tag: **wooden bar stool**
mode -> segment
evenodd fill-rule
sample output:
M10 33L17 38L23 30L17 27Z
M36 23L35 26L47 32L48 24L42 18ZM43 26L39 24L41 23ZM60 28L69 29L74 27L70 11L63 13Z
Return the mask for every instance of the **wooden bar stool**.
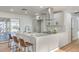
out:
M20 43L21 49L24 48L24 52L26 52L26 48L28 48L28 53L29 51L29 46L33 45L32 44L28 42L24 42L24 40L23 39L19 39Z
M11 48L13 52L16 52L19 48L19 42L16 36L11 37L13 38L13 42L11 44Z
M16 36L13 36L14 43L15 41L18 45L19 42Z
M29 48L28 47L28 52L32 52L33 50L33 44L28 42L25 42L26 46L27 44ZM31 48L32 51L29 50L30 46L32 49Z

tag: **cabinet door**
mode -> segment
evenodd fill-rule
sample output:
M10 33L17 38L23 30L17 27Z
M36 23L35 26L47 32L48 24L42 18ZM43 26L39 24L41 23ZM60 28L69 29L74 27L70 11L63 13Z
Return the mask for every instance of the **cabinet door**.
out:
M49 39L45 36L46 37L41 37L36 39L36 51L39 52L47 52L49 48Z
M49 35L47 36L41 37L36 39L36 51L39 52L46 52L51 51L57 48L58 48L58 43L59 45L58 41L59 41L57 36L55 35Z
M57 48L58 48L59 43L59 39L58 35L50 35L49 39L48 37L49 41L49 51L51 51Z
M68 40L68 33L64 33L60 35L59 38L59 46L60 48L68 44L69 43Z

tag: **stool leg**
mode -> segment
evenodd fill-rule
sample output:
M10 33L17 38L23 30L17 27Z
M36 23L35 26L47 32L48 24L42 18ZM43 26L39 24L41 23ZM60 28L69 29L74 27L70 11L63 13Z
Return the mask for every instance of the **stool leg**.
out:
M33 52L33 44L31 47L32 51L30 52Z
M24 47L24 52L29 52L29 47Z
M26 47L24 47L24 52L26 52Z
M33 46L29 46L28 48L28 52L32 52L33 50Z
M12 42L8 41L8 47L11 47L11 43Z
M29 45L27 48L27 52L29 52Z

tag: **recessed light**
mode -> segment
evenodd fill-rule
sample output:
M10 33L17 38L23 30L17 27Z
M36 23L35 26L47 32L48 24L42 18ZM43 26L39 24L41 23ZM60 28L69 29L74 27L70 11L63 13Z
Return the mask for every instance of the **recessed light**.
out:
M40 6L40 8L43 8L43 6Z
M78 12L76 9L74 12Z
M39 19L41 17L38 15L37 14L36 19Z
M26 14L29 12L25 11L25 15Z
M35 13L36 16L40 14L39 13Z
M11 8L10 11L13 12L15 10Z
M28 11L26 8L22 8L24 9L20 9L26 14L28 13Z
M28 9L24 8L21 10L25 11Z

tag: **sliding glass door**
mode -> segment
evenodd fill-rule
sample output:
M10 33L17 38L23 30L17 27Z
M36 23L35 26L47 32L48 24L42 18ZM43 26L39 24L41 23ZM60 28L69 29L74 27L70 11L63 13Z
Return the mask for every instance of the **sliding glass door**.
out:
M1 17L0 24L0 41L8 40L7 39L7 35L6 31L7 33L7 27L6 22L3 17L3 21Z
M6 32L6 25L4 21L0 21L0 33Z
M12 36L16 34L16 32L18 32L20 30L19 25L19 19L15 18L4 18L0 17L0 41L4 41L9 39L8 33L9 34L13 35Z

